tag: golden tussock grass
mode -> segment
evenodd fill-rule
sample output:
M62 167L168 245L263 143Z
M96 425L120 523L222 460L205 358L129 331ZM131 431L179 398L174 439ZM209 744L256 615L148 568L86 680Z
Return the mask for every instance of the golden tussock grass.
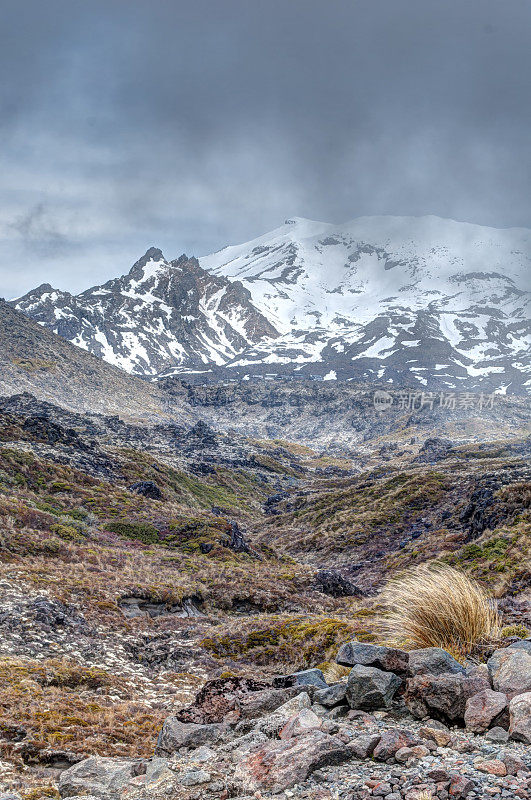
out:
M388 640L409 648L441 647L457 657L462 657L470 653L478 646L499 637L500 619L495 603L478 583L463 573L449 566L420 566L412 569L387 585L381 596L386 612L382 625L383 632Z

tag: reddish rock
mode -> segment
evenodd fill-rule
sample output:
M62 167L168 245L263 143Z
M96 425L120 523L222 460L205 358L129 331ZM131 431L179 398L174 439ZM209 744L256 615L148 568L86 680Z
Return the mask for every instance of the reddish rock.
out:
M450 774L444 769L440 767L437 767L427 773L427 776L437 783L441 782L450 781Z
M239 677L231 677L229 678L212 680L207 682L198 693L192 705L178 712L176 716L181 722L201 724L209 724L223 722L227 714L236 712L238 716L241 699L248 698L250 693L272 689L267 683ZM288 695L285 699L290 699Z
M480 762L475 764L475 768L479 771L489 774L495 775L501 777L507 776L507 770L505 765L502 761L495 759Z
M432 740L440 747L446 747L450 744L452 737L448 730L428 724L420 728L419 733L420 736L428 740Z
M476 733L481 733L487 730L491 724L507 707L507 698L505 694L488 689L484 690L468 698L465 709L464 718L465 724L468 729Z
M390 758L394 757L398 750L402 748L409 747L416 744L419 739L408 730L398 729L390 729L383 732L379 742L376 746L373 753L375 759L385 761Z
M501 759L505 765L507 770L507 775L515 775L519 772L527 772L530 770L524 762L524 761L514 754L506 751L501 754Z
M450 785L448 790L450 797L460 800L467 797L475 788L475 783L464 775L452 775L450 779Z
M352 757L352 752L339 738L319 731L313 731L307 734L280 741L270 741L241 760L235 770L234 779L237 785L247 792L256 792L261 790L278 793L304 781L315 770L325 766L338 764Z
M463 722L467 699L489 687L486 678L480 675L468 676L461 674L447 674L439 675L417 675L407 680L404 700L410 712L418 718L423 718L429 714L446 719L452 722Z

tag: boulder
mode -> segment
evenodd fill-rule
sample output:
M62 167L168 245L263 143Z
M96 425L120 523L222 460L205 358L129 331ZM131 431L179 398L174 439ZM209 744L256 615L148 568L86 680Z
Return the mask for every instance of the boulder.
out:
M310 708L311 702L307 692L302 692L278 708L272 713L261 718L253 723L254 728L257 732L261 732L271 737L276 737L289 720L303 710ZM241 727L241 723L237 726L237 730Z
M351 641L344 644L340 649L336 658L336 663L346 666L352 666L359 665L375 667L384 671L394 672L400 675L406 674L408 670L409 660L409 654L405 651L398 649L380 646L355 641Z
M315 692L313 698L315 702L327 708L331 708L346 702L346 697L347 685L345 681L331 685L325 689L320 689Z
M455 674L465 674L465 668L444 649L436 647L413 650L409 652L409 672L411 676L428 674L435 675L439 675L448 673Z
M242 718L252 719L274 711L282 705L300 693L300 687L295 686L284 688L270 688L248 693L241 698L239 702L240 713Z
M419 735L424 739L430 741L434 741L438 747L447 747L451 741L452 736L449 730L443 725L434 720L428 720L426 724L419 729Z
M495 690L505 693L510 699L518 695L531 691L531 653L525 649L510 647L496 650L487 662L490 679Z
M268 739L265 733L254 730L244 735L233 739L218 747L217 752L220 754L230 754L234 761L236 763L246 756L260 745L263 745Z
M488 689L485 689L480 692L468 698L466 702L464 717L465 727L475 733L481 733L485 731L490 727L494 720L502 714L507 707L507 698L505 694Z
M150 499L162 500L163 496L162 492L158 486L153 481L140 481L132 484L129 488L129 490Z
M279 739L288 739L320 728L322 724L322 720L310 709L303 709L288 720L288 721L279 732Z
M196 748L202 745L210 744L220 739L225 728L222 724L217 723L201 725L199 724L181 722L176 716L171 716L166 719L160 732L155 750L156 754L164 756L173 754L182 747L191 748Z
M485 679L480 676L470 676L449 673L440 675L426 674L420 674L408 679L404 696L405 704L412 715L420 719L428 715L444 721L457 722L463 722L467 699L489 687Z
M531 638L527 638L525 639L521 639L511 643L509 646L509 649L520 649L526 652L531 654Z
M499 744L505 743L509 740L509 735L508 731L503 728L499 726L494 726L488 730L486 734L486 738L491 742Z
M356 664L348 675L346 696L348 703L352 709L359 709L368 711L390 707L394 696L402 681L398 676L391 672L386 672L379 669Z
M138 773L139 760L110 758L106 757L92 756L65 770L61 774L58 786L59 792L62 798L67 798L84 794L89 794L103 800L112 797L112 793L120 792L131 780Z
M304 685L315 686L319 688L327 688L328 685L325 680L323 672L319 669L314 668L301 671L291 674L289 678L293 679L295 684L299 686Z
M447 770L442 767L435 767L435 768L427 772L427 777L431 779L436 782L445 782L450 780L450 775Z
M207 681L197 694L192 704L178 712L177 716L182 722L202 724L222 723L228 715L238 714L242 702L246 703L254 693L271 689L271 685L264 681L259 681L252 679L233 676L226 678L218 678Z
M450 796L453 800L463 800L474 790L476 786L475 782L463 775L457 774L451 774L448 792Z
M350 749L338 738L317 730L304 735L278 741L271 741L256 749L238 763L234 775L234 781L240 790L250 793L263 791L279 793L305 781L312 772L322 767L341 763L352 757Z
M315 585L316 590L322 593L335 597L340 597L355 596L360 597L364 594L358 587L336 570L321 570L316 574Z
M189 770L179 775L179 785L187 787L193 787L207 783L211 781L211 774L205 770L201 769L195 769Z
M500 754L500 758L505 765L508 775L515 775L519 772L530 772L529 768L519 756L511 752L505 751Z
M373 754L374 750L381 738L379 734L363 734L353 739L349 744L349 747L356 758L361 759L369 758Z
M490 759L475 763L475 768L479 771L492 775L503 777L507 775L507 770L505 764L501 761L497 759Z
M391 728L383 732L380 739L373 752L375 760L386 761L391 758L395 757L396 753L403 748L410 747L418 743L417 737L411 732L405 729Z
M527 744L531 744L531 692L526 692L511 699L509 706L510 719L509 728L510 738Z

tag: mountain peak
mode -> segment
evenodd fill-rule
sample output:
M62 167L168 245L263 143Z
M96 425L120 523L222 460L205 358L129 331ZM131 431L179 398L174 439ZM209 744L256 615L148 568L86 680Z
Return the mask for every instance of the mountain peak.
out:
M129 272L129 276L135 277L140 276L143 272L144 267L151 262L164 262L165 260L163 253L159 248L150 247L142 257L138 261L134 263Z

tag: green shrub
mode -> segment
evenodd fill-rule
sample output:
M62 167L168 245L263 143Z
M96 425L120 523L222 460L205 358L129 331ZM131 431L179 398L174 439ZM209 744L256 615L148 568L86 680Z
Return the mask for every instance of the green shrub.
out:
M105 529L127 539L135 539L141 541L146 544L151 544L159 542L160 538L159 531L152 525L148 523L123 520L118 520L105 523Z

